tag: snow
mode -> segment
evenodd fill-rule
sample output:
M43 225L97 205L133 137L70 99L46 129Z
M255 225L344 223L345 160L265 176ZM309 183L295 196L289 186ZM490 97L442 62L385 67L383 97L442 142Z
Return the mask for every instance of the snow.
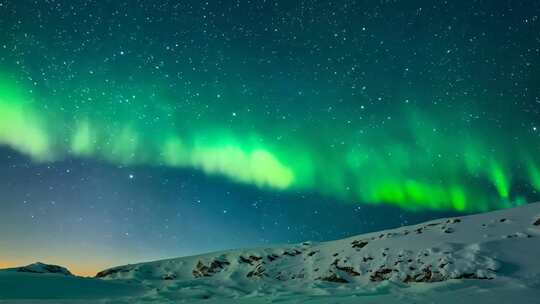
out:
M3 271L34 273L52 273L61 274L71 276L73 275L71 273L67 268L56 265L51 265L39 262L25 266L13 268L5 269Z
M225 251L193 256L117 267L100 272L95 279L85 279L55 274L0 272L0 304L7 294L9 299L48 298L60 295L65 299L94 299L102 299L104 303L267 303L278 302L284 303L399 303L540 303L540 249L540 202L516 208L457 218L440 219L412 226L361 235L341 240L321 243L308 242L295 245ZM32 292L14 292L6 283L27 284ZM36 297L44 286L54 285L58 288L45 288L49 292Z
M82 303L96 303L95 299L120 299L125 296L133 297L139 295L144 290L137 286L132 286L124 282L120 282L106 281L88 278L82 278L60 274L42 273L31 273L8 271L0 271L0 303L64 303L60 300L69 300L70 304L74 300L93 300L88 302L79 302Z

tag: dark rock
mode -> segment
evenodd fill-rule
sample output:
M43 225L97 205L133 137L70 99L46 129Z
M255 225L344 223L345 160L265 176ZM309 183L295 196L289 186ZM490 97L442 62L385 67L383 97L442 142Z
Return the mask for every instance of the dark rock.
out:
M265 272L265 268L260 265L258 265L256 269L249 272L249 273L245 276L249 278L254 277L261 277L266 276Z
M533 224L533 225L538 226L540 226L540 218L538 218Z
M244 263L252 265L253 261L251 259L247 258L243 257L245 256L240 256L239 258L239 262L242 263Z
M167 274L163 276L162 279L165 280L173 280L177 279L177 275L175 274Z
M379 282L384 281L390 279L392 271L391 269L387 268L382 268L378 270L370 276L370 280L373 282Z
M112 274L129 272L130 270L131 269L125 266L119 266L121 267L117 267L105 270L97 273L95 277L98 278L103 278L112 275Z
M454 229L450 227L447 228L442 231L445 233L453 233L454 231Z
M374 258L369 256L368 257L364 257L362 258L363 262L367 262L371 260L374 260Z
M192 272L192 275L196 278L204 277L208 277L211 276L209 272L209 267L205 265L200 261L199 260L195 268Z
M262 259L262 257L252 255L251 254L249 258L253 261L258 261Z
M224 269L225 267L230 265L230 262L216 259L211 262L208 266L203 263L200 259L192 272L193 276L197 278L204 277L209 277L216 273L217 273Z
M285 255L293 257L298 255L302 253L301 251L294 249L295 250L288 251L284 251L283 255Z
M453 278L456 279L474 279L485 280L489 280L493 279L493 277L481 276L479 276L475 273L465 273Z
M368 246L368 242L366 241L362 241L356 240L351 243L352 244L352 248L358 248L360 249L366 246L367 244Z
M210 270L212 271L225 268L226 266L230 265L230 262L227 261L215 260L210 264Z
M335 273L325 277L320 278L320 280L329 282L338 283L348 283L350 282L345 279L340 277L336 274Z
M354 270L354 268L350 266L340 266L336 264L335 266L336 268L337 269L345 272L352 276L360 276L360 273Z
M271 262L279 258L279 256L274 254L270 255L267 255L267 259Z
M438 282L446 280L447 278L442 277L439 272L435 271L432 271L431 267L429 266L421 270L422 272L414 276L412 283L413 282Z

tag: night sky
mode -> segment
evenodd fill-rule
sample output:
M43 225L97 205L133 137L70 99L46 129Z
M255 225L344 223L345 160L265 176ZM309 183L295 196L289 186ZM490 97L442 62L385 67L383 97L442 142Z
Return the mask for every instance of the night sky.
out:
M83 275L114 265L241 247L335 239L370 231L414 223L437 217L500 209L540 200L540 2L531 0L495 1L353 1L236 0L232 1L0 0L0 268L39 261L62 264Z

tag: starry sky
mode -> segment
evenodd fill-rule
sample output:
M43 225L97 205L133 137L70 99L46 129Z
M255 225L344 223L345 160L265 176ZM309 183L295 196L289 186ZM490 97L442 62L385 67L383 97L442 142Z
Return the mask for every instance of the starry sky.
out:
M530 0L500 1L430 1L290 0L182 1L0 0L0 211L0 268L39 260L64 265L85 276L109 266L231 248L334 239L439 217L500 209L540 200L540 2Z

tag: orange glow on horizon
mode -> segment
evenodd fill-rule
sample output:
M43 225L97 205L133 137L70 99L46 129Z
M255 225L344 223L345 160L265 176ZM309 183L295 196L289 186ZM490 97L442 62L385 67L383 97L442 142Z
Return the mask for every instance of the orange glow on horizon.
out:
M87 264L75 265L68 263L64 264L58 263L49 263L45 261L44 263L53 264L68 268L69 271L75 275L85 277L95 277L96 273L100 271L114 266L111 265L99 264ZM37 262L35 261L30 262L25 260L19 259L21 260L0 260L0 269L19 267L28 265Z

